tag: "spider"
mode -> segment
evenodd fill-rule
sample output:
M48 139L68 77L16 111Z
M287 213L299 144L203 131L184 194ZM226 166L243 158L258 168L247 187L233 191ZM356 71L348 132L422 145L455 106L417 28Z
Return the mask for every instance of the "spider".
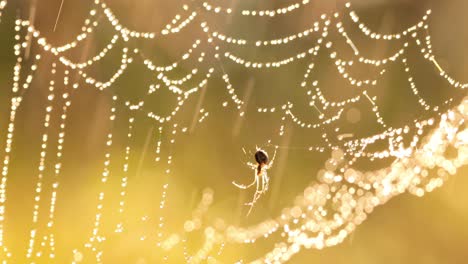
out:
M257 147L256 146L256 151L254 155L257 165L251 162L247 162L248 167L250 167L255 173L253 182L247 185L239 184L234 181L232 183L237 187L241 189L247 189L251 187L256 184L256 190L252 199L251 202L244 204L250 206L247 216L249 215L254 205L261 195L267 191L269 186L269 179L267 171L273 164L276 154L276 149L270 162L267 152ZM244 149L242 150L246 153Z

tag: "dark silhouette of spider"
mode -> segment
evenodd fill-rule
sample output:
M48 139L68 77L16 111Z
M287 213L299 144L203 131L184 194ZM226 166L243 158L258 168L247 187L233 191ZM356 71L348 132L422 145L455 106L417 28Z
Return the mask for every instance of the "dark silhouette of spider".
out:
M276 154L276 149L270 162L267 152L257 147L256 146L256 151L254 155L255 161L256 159L257 165L251 162L247 162L248 166L255 171L255 174L253 182L247 185L239 184L233 181L232 183L237 187L241 189L247 189L251 187L256 184L256 190L253 198L251 202L244 204L250 206L249 210L247 215L249 215L254 205L261 195L267 191L269 186L269 178L267 174L267 170L272 167Z

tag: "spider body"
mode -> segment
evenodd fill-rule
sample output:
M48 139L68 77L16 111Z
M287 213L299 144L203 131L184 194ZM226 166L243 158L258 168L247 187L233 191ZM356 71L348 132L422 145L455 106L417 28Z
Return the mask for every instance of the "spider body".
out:
M261 173L262 168L267 165L269 161L267 153L262 150L257 150L254 156L257 163L258 163L257 170L257 175L258 177Z
M247 189L256 184L256 190L253 198L251 202L245 204L251 207L250 208L247 215L249 215L255 203L260 197L264 193L268 190L269 182L269 178L267 174L267 170L272 166L276 155L276 147L275 152L271 161L269 159L267 152L257 147L254 156L255 160L257 164L252 163L247 161L248 166L255 171L254 178L253 182L248 185L237 184L236 182L232 182L235 186L241 189Z

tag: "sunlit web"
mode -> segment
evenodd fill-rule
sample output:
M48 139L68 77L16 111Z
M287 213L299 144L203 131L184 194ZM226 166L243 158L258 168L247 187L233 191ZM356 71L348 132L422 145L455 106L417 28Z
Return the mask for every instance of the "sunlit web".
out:
M183 135L194 129L194 125L178 122L178 115L194 95L203 94L211 78L222 77L226 95L218 100L219 109L234 109L241 118L252 114L245 96L239 94L225 65L234 64L250 71L266 71L273 68L279 70L293 63L306 62L307 66L298 86L309 103L306 117L293 100L275 105L254 105L256 114L275 117L276 132L266 135L263 145L271 139L269 146L282 150L281 139L287 131L288 124L311 131L319 131L320 144L303 143L303 151L331 153L329 158L317 175L318 183L304 187L304 191L279 215L252 226L231 225L224 220L206 221L204 217L213 201L213 190L207 188L191 218L186 220L181 232L171 233L165 231L169 183L162 184L159 205L161 216L156 219L141 218L143 222L149 222L152 227L137 238L154 250L161 250L161 261L170 261L169 254L180 245L187 263L196 263L208 260L214 263L221 259L224 248L238 244L255 244L260 237L266 239L279 233L281 240L255 260L243 259L238 262L285 262L301 250L321 249L339 244L363 222L374 208L405 192L421 196L441 186L447 178L468 162L466 119L468 114L468 98L448 98L438 105L430 104L417 87L409 54L414 51L453 89L463 94L468 85L455 79L442 67L433 51L429 27L430 10L415 24L396 34L380 34L367 27L348 3L342 12L322 14L308 29L273 39L245 39L218 32L206 18L210 15L250 17L273 19L293 14L311 3L305 0L272 10L251 10L228 7L206 2L185 4L169 23L159 31L139 32L122 23L104 1L95 0L79 34L72 41L56 47L36 29L31 18L17 17L14 26L16 43L13 50L16 60L13 70L9 113L2 115L9 120L3 146L3 162L0 189L0 234L1 258L6 263L25 258L31 262L56 259L57 255L55 240L56 203L61 197L62 158L70 106L83 89L93 88L109 95L110 107L107 118L111 125L105 144L100 186L95 194L95 215L85 243L69 251L69 258L73 263L90 262L102 263L106 253L106 245L119 234L135 232L125 224L131 170L131 158L138 153L131 147L136 136L136 121L145 120L155 126L150 137L155 163L165 165L164 173L169 175L174 165L171 146ZM9 206L7 194L10 164L14 157L15 129L22 121L17 114L25 105L24 97L30 92L40 65L48 70L46 105L42 115L42 130L36 132L41 141L35 180L33 208L28 243L23 256L14 255L8 242L8 222L4 212ZM407 88L429 117L412 121L397 127L390 125L381 113L378 96L372 92L394 65L399 65L407 76ZM160 65L138 47L145 41L157 42L161 38L182 33L188 26L199 27L204 34L193 40L190 48L170 64ZM334 101L326 97L326 89L315 77L317 57L324 54L328 57L340 78L357 91L353 96ZM358 137L354 131L341 128L339 121L358 102L368 105L368 118L373 118L380 130L367 137ZM132 64L144 65L151 74L142 74L141 78L155 80L143 94L130 98L114 90L114 84L125 76ZM398 43L397 51L388 57L377 59L364 57L347 28L357 29L366 38ZM262 48L295 46L296 41L311 38L308 48L294 55L280 59L266 57L257 60L242 53L240 47ZM81 47L101 26L111 28L114 34L107 44L97 53L75 62L68 53ZM108 79L98 80L92 67L107 58L111 51L120 53L121 58ZM170 92L175 98L170 111L166 114L155 111L151 102L162 91ZM125 124L125 148L119 158L114 158L112 150L117 122ZM187 251L187 234L203 229L204 241L191 255ZM374 162L378 160L390 160L385 166L374 170L361 170L356 164L362 161ZM111 212L112 222L104 211L108 195L118 200L117 211ZM195 122L201 123L210 118L210 111L197 105ZM366 77L354 76L352 70L357 64L373 68ZM182 77L173 78L170 74L180 70L180 65L188 61L192 68ZM343 47L336 44L342 40L352 52L352 59L346 59L342 54ZM108 187L108 181L114 175L120 177L118 186ZM445 155L447 148L455 148L458 154L449 158ZM0 15L8 3L3 0L0 4ZM110 168L114 163L119 164L119 173ZM40 64L45 56L53 59Z

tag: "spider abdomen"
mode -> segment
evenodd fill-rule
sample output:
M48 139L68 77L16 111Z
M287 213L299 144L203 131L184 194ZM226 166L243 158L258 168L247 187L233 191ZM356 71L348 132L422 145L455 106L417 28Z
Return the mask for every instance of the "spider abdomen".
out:
M260 150L258 150L255 154L255 158L256 162L260 165L263 165L268 163L268 156L264 151Z
M262 151L263 150L258 150L255 154L255 159L258 164L257 171L257 175L260 175L262 170L263 166L267 165L269 160L267 155L266 152Z

